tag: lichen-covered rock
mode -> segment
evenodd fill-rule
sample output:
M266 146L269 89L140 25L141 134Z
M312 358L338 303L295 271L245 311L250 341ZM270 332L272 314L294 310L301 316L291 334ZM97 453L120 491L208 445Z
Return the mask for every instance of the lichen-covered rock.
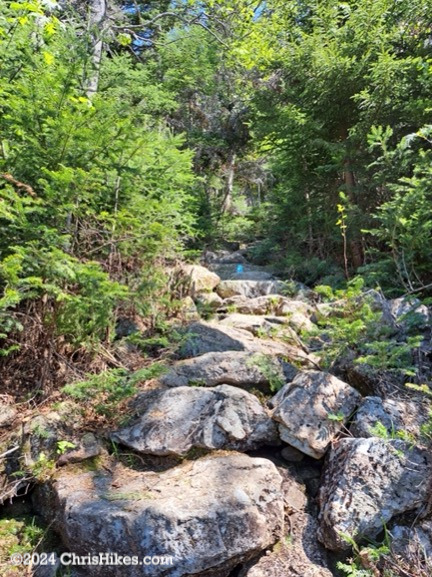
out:
M227 385L220 385L213 388L181 387L165 390L157 390L141 395L139 401L142 411L137 421L113 434L112 439L140 452L158 455L186 455L191 448L216 449L231 449L243 451L255 449L266 444L276 444L278 439L276 426L256 397L240 389Z
M306 454L317 459L321 458L326 452L328 448L361 400L359 393L348 384L327 373L319 371L306 371L298 373L292 382L287 384L271 399L270 404L274 409L272 415L273 419L278 422L281 439Z
M217 455L190 462L160 474L131 471L118 463L99 471L82 471L75 467L61 469L53 486L53 495L48 503L56 515L56 526L68 551L83 555L93 552L115 552L119 555L158 556L173 557L173 565L147 566L144 573L142 566L119 566L87 567L87 577L130 577L155 576L180 577L204 574L214 577L227 577L234 566L249 559L275 543L283 533L283 498L281 490L282 479L275 466L268 460L234 453L227 455Z
M321 508L319 517L320 527L318 537L327 548L333 550L347 550L351 546L341 535L345 534L357 541L366 538L374 538L382 531L384 526L396 515L410 511L422 504L428 495L432 470L428 451L399 440L386 441L378 438L357 439L348 438L341 441L331 450L323 476L319 499Z
M217 287L218 294L223 298L228 298L238 296L249 298L253 298L265 295L271 295L282 294L286 286L283 281L273 280L223 280Z
M73 446L68 448L68 450L60 455L57 461L57 466L62 466L73 463L78 463L102 455L104 451L103 446L93 433L85 433L76 443L72 443Z
M162 376L160 380L161 384L171 387L183 386L197 384L204 386L213 386L221 384L226 384L246 388L268 388L272 379L277 379L281 382L292 380L297 372L295 367L273 356L266 356L251 352L234 351L208 353L189 359L176 362L168 373Z
M398 435L410 435L415 437L419 437L421 427L426 421L428 417L428 410L422 403L403 399L382 399L379 397L365 397L361 405L355 415L349 431L356 437L361 437L365 438L369 437L378 436L379 428L384 428L383 433L387 433L389 437Z

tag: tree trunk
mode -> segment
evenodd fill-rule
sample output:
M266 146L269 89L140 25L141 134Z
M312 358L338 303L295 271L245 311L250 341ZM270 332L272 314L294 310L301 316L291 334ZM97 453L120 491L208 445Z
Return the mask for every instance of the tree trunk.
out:
M344 161L344 171L343 176L346 192L350 205L356 205L355 188L356 185L354 172L351 167L351 159L347 156ZM359 239L353 239L349 241L352 264L355 269L363 265L363 254L361 240Z
M98 91L100 66L103 52L102 27L103 22L106 16L107 8L107 4L106 0L90 0L89 23L89 30L92 46L92 50L91 59L92 69L86 80L86 94L88 98L92 98Z
M231 152L228 158L227 165L227 176L225 190L225 194L221 210L222 215L232 210L232 197L234 182L235 168L236 156L235 152Z
M349 134L347 126L343 126L341 130L341 137L345 145L346 153L343 163L343 179L345 186L345 191L350 204L351 206L356 206L356 197L355 190L356 186L355 175L352 166L352 160L349 149ZM353 239L349 241L352 264L354 268L360 267L363 263L363 257L362 244L360 239Z

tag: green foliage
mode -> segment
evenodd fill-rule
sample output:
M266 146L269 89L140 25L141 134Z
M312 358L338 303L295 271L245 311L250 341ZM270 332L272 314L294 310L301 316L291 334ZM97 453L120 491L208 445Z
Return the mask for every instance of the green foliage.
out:
M431 207L432 195L431 179L432 175L431 161L432 157L430 150L418 149L418 142L432 144L432 126L425 126L415 134L404 137L398 145L393 150L389 151L386 146L386 141L381 143L382 161L391 164L399 163L404 156L409 157L413 166L412 171L412 176L404 176L395 181L390 181L388 186L393 195L380 206L375 216L378 225L370 231L386 248L392 256L392 264L397 276L400 286L409 291L413 292L432 280L429 264L432 254L431 250L432 232L432 211Z
M73 449L77 447L76 446L75 444L69 441L65 440L61 440L57 442L57 454L62 455L68 451L69 449Z
M422 425L420 430L422 437L428 441L430 444L432 441L432 411L429 411L428 418L427 422Z
M38 456L37 460L32 463L29 467L31 473L36 480L40 482L44 482L48 480L55 471L55 460L49 459L45 453L41 452Z
M377 369L396 370L401 370L405 375L410 376L415 375L415 368L412 363L413 361L412 351L419 347L423 339L422 336L414 336L408 338L406 342L398 342L393 339L378 341L367 342L363 348L366 353L368 353L357 358L355 362L359 364L366 364Z
M101 342L109 343L113 336L117 310L127 304L140 314L153 317L168 304L166 282L160 272L163 262L178 255L187 239L193 234L193 206L191 195L194 182L191 152L184 148L184 136L171 134L164 119L176 106L174 95L156 79L155 65L135 62L133 56L113 51L101 61L98 92L90 97L83 82L92 67L90 44L79 15L69 14L67 21L61 22L38 1L31 2L2 3L0 10L0 224L0 352L2 356L25 354L20 348L31 311L37 320L39 333L44 334L53 351L71 354L78 350L96 351ZM31 377L44 382L46 372Z
M415 368L413 364L413 351L420 346L423 337L419 335L408 336L406 340L400 341L391 335L391 329L381 322L382 312L376 304L372 293L364 292L364 282L361 277L357 277L348 283L347 288L334 291L330 286L319 286L315 288L316 292L326 299L329 303L329 311L319 319L318 328L310 331L308 336L312 343L318 339L322 359L324 366L329 367L349 352L355 352L355 363L367 365L378 370L393 371L398 371L408 376L415 375Z
M43 538L44 534L44 530L37 521L35 517L25 517L9 518L7 517L0 519L0 576L9 576L22 574L22 568L17 568L16 574L10 564L10 556L15 553L25 554L26 553L32 553Z
M401 430L395 430L393 429L389 431L384 424L379 421L371 428L371 434L384 440L397 439L413 444L415 443L415 437L407 431Z
M137 392L139 383L162 375L166 371L165 367L156 363L148 367L136 371L132 373L123 369L111 369L95 375L89 375L86 380L74 382L63 387L62 392L74 399L80 401L84 401L90 404L96 412L102 415L109 416L115 414L116 408L120 402L132 396Z
M363 292L364 281L359 276L350 282L345 290L340 289L335 291L330 286L319 286L315 288L316 292L323 296L331 302L331 308L328 315L319 319L319 328L308 333L311 339L320 338L322 350L322 358L324 365L328 367L350 350L361 351L362 347L366 345L383 331L379 323L381 312L374 310L372 297Z
M273 393L275 393L282 388L285 383L281 370L273 358L266 355L256 354L247 361L247 366L256 367L268 381L270 389Z
M390 553L389 541L387 533L384 543L372 544L366 547L360 547L351 535L344 533L339 533L344 541L352 547L354 555L347 563L339 561L337 563L337 568L341 570L347 577L375 577L377 574L379 560Z
M339 3L333 1L285 2L270 0L262 7L259 18L247 18L242 14L252 11L247 1L239 2L231 13L237 31L233 49L236 58L243 63L251 78L249 93L253 115L252 128L256 148L265 155L275 181L266 198L267 208L263 223L267 243L286 250L298 260L315 258L344 267L344 252L350 272L361 265L375 266L375 279L389 289L396 271L401 288L416 288L430 281L430 182L429 141L432 77L430 73L432 51L429 41L428 0L400 1L396 8L386 0ZM345 195L346 202L340 203L340 191ZM374 238L364 232L374 228Z

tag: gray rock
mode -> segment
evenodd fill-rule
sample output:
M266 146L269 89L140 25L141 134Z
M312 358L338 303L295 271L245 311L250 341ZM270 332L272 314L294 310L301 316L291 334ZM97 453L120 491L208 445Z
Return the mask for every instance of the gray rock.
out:
M380 324L385 325L389 328L395 330L397 329L392 313L390 303L384 296L381 292L374 289L369 289L363 293L359 300L364 302L366 300L371 304L371 308L376 312L381 312Z
M157 455L186 455L191 448L216 449L229 449L243 451L255 449L266 444L276 444L278 439L276 426L256 397L240 389L227 385L220 385L214 388L181 387L165 390L157 390L140 396L139 403L144 409L136 422L112 435L112 439L140 452Z
M286 319L282 317L255 315L232 313L219 321L219 324L225 326L245 330L256 336L263 337L262 332L267 336L272 336L272 333L281 330L286 323Z
M337 363L338 369L345 374L347 379L353 387L366 396L373 396L388 397L396 394L400 394L400 391L404 389L404 384L406 380L406 374L401 370L382 370L365 363L355 363L356 354L352 351Z
M247 298L253 298L265 295L271 295L282 294L285 288L285 284L283 281L271 280L224 280L218 285L217 290L218 294L224 299L236 296L239 296Z
M69 551L84 555L90 552L115 552L119 555L158 556L173 557L173 565L148 566L145 573L146 577L181 577L204 573L213 577L227 577L234 566L251 558L275 543L283 533L283 498L281 490L282 479L274 465L267 460L234 453L229 455L217 455L190 462L163 473L144 473L126 469L118 463L99 471L81 471L75 468L61 469L53 486L54 498L49 504L55 508L57 529L61 534L65 546ZM143 577L143 567L135 567L106 566L88 568L87 577L138 577Z
M289 298L279 295L266 295L253 298L247 298L243 296L235 296L225 299L224 303L221 309L229 307L235 307L236 312L244 314L255 315L263 315L284 316L287 323L297 329L305 328L309 330L313 325L311 319L315 317L315 309L306 302Z
M287 384L271 399L270 404L274 409L272 416L279 424L279 428L281 439L309 456L319 459L325 454L331 443L340 432L343 426L361 400L360 394L346 383L327 373L319 371L305 371L299 373L292 382Z
M0 396L0 428L6 427L13 423L17 415L17 411L15 407L14 407L12 403L12 399L6 397Z
M310 361L307 354L301 349L295 346L285 343L269 339L260 339L253 337L250 332L243 330L225 326L216 322L197 322L189 325L184 332L184 339L182 344L178 353L181 358L191 358L211 352L240 351L246 351L264 354L277 355L285 357L289 359L304 360L306 363Z
M382 425L387 433L389 437L394 437L398 434L408 434L419 438L421 425L427 421L428 415L428 410L422 403L400 399L383 399L371 396L364 398L353 420L350 431L355 437L361 437L365 438L375 436L379 436L376 431L376 427Z
M409 563L421 564L425 570L425 574L432 574L432 521L428 520L423 522L417 526L411 527L396 525L390 530L391 544L391 550L393 554L400 557L405 561Z
M226 250L222 250L224 251L212 252L208 251L205 255L205 262L212 264L247 264L247 261L244 255L244 251L238 250L231 252Z
M309 317L301 312L296 312L286 316L256 315L237 313L232 313L219 322L219 324L249 331L256 336L263 336L262 333L270 337L282 339L293 342L300 341L296 333L304 329L309 330L313 325Z
M56 553L52 553L50 552L48 557L46 565L37 565L33 570L32 577L56 577L59 573L60 567L61 569L61 564L60 559ZM43 561L45 562L45 558Z
M305 454L291 446L285 446L281 451L281 455L283 459L289 462L301 462L304 458Z
M221 297L217 293L213 292L207 293L201 293L197 295L195 299L196 303L202 307L207 308L212 310L216 310L222 305L223 301Z
M104 451L103 447L99 440L95 437L93 433L86 433L81 438L79 442L77 442L74 448L69 450L58 458L57 462L57 466L63 466L72 463L78 463L101 455Z
M424 502L428 495L432 469L428 451L399 440L386 441L376 438L360 439L349 438L340 440L330 453L323 475L319 499L321 508L319 517L320 527L318 538L330 550L349 550L350 544L341 536L342 532L358 542L364 538L374 538L382 531L384 526L396 515L413 510Z
M391 314L398 325L406 329L410 323L414 324L419 328L423 328L429 325L430 321L430 314L427 306L423 305L420 300L416 298L402 297L388 301Z
M194 301L191 296L187 296L180 300L179 305L178 313L181 318L188 321L196 321L200 319L200 315L198 311L197 307Z
M314 315L314 309L310 305L303 301L284 298L280 302L278 309L278 315L285 315L287 321L295 330L300 331L304 330L308 331L312 330L315 326L311 319Z
M176 362L170 371L160 378L160 382L165 386L174 387L196 384L207 386L213 386L221 384L227 384L245 388L252 387L268 387L271 378L277 378L282 381L291 379L297 372L293 366L280 360L275 357L259 355L257 353L240 351L227 351L207 353L197 357Z
M316 520L307 512L307 500L304 486L287 475L283 475L284 479L283 488L287 520L286 525L289 529L289 533L272 549L267 552L257 560L250 562L240 573L240 577L332 577L332 573L328 568L328 560L324 548L320 546L316 538L318 528Z
M211 292L217 287L220 282L219 276L205 267L198 265L184 265L183 269L191 284L191 292L193 296L202 292Z

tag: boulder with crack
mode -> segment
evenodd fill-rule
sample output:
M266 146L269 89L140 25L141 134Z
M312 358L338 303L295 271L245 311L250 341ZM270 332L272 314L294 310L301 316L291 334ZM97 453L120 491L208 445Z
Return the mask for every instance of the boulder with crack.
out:
M346 383L327 373L319 371L303 371L298 374L291 383L287 384L268 402L273 409L272 418L278 422L281 439L309 456L318 459L324 455L332 442L340 432L361 399L360 394Z
M170 455L185 456L192 448L213 449L227 449L243 451L251 450L267 444L277 444L278 439L276 427L264 408L255 396L243 390L227 385L220 385L213 388L181 387L165 390L158 390L140 395L136 404L141 407L140 415L137 421L113 434L112 439L140 452L157 455Z
M210 386L225 384L246 388L254 387L268 389L272 379L276 379L280 382L292 380L297 372L294 366L271 355L266 356L252 352L236 351L225 351L208 353L189 359L176 362L172 367L170 371L160 378L161 384L171 387L183 386L196 384Z
M375 538L393 517L415 509L422 504L429 495L429 490L432 468L429 454L427 450L399 440L386 441L378 438L357 439L347 438L341 440L331 452L324 472L319 498L321 508L319 517L320 527L318 535L321 542L330 550L347 550L351 547L348 539L360 540Z
M289 533L275 545L274 549L268 551L258 559L250 562L240 571L240 577L332 577L325 549L319 543L316 536L318 527L316 519L308 512L307 499L305 486L293 477L285 468L279 471L283 478L283 490L286 508L286 525L289 529Z
M55 513L56 526L68 551L81 555L97 552L114 552L123 556L160 556L173 559L162 565L136 566L128 566L126 573L129 577L160 577L183 577L203 574L214 577L228 577L233 567L257 555L280 539L283 529L283 496L281 490L282 479L275 466L269 460L233 453L212 456L189 462L159 474L133 471L117 463L98 471L85 471L75 466L61 469L53 483L51 493L43 492L39 506ZM87 567L86 577L124 577L125 566L106 566Z

